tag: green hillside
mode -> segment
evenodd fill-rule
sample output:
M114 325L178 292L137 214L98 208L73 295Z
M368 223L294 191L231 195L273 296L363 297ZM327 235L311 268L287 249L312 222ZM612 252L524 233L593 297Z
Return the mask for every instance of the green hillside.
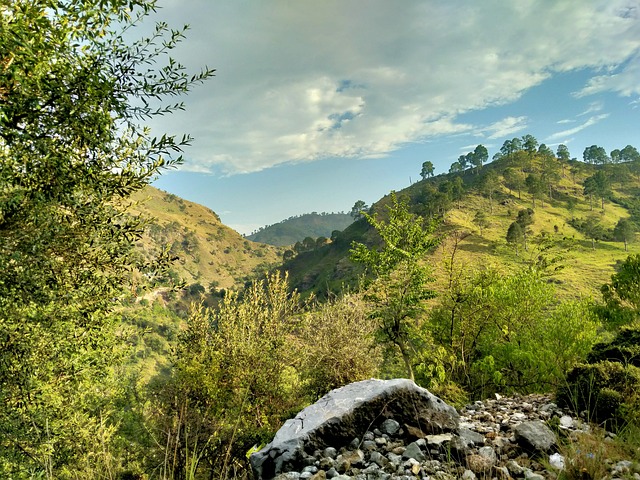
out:
M457 244L456 260L472 268L494 264L509 269L516 268L524 262L534 261L542 241L553 246L550 255L562 257L560 264L564 267L553 276L561 294L572 297L587 296L599 297L599 287L610 279L616 265L630 254L640 252L640 245L628 238L628 251L614 230L620 219L631 219L636 233L640 222L640 161L611 164L589 164L573 160L561 161L552 154L530 153L520 150L506 155L499 155L492 163L419 181L396 194L407 199L413 213L439 219L438 233L443 241L430 260L436 279L444 279L443 258L451 253L452 245ZM375 233L365 219L360 219L335 238L332 243L299 254L287 261L283 267L290 275L294 286L302 291L310 290L321 296L355 284L358 270L349 259L349 250L353 241L372 245L376 243ZM533 209L532 223L527 225L526 248L523 241L507 243L507 232L518 216L518 211ZM373 204L372 211L384 218L388 196ZM599 175L606 180L605 190L599 195L593 186L594 177Z
M141 252L149 258L158 253L161 248L167 248L172 257L177 258L172 265L170 275L183 280L188 284L198 283L207 288L214 286L221 288L239 287L259 273L268 270L281 261L282 255L281 250L271 245L256 243L243 237L235 231L222 224L216 213L204 206L184 200L176 196L149 186L132 198L139 203L134 207L145 216L153 219L147 228L143 237L137 244Z
M353 219L350 214L340 213L319 213L313 212L313 213L292 217L272 225L271 224L246 237L250 240L277 246L286 246L301 242L306 238L331 237L334 232L343 230L353 223Z

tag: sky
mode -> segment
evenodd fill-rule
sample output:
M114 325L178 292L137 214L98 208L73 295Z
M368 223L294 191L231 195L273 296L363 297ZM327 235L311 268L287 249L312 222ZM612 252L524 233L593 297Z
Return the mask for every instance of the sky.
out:
M146 22L167 21L174 29L189 23L185 41L171 54L193 73L205 65L216 70L216 76L190 92L183 112L151 121L153 132L190 133L195 139L184 153L185 163L177 170L166 171L153 185L215 210L225 224L244 234L295 215L313 212L348 212L357 200L373 203L392 190L399 190L420 179L421 163L431 160L437 173L447 172L452 162L482 143L493 157L506 139L531 134L554 150L562 142L578 160L587 146L597 144L609 151L630 144L640 149L640 1L636 0L446 0L314 0L300 1L278 0L159 0L160 11Z

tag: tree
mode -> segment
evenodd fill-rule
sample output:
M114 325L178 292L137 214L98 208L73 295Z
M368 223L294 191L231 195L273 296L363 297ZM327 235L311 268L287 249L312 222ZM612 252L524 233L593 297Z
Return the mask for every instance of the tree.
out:
M475 214L473 219L473 223L479 227L480 231L480 235L482 235L483 228L487 228L489 226L489 222L484 212L480 210L478 210Z
M492 215L493 211L493 195L499 190L500 186L500 182L498 176L494 170L490 170L481 178L481 190L483 194L487 196L489 200L490 212Z
M599 218L595 216L590 216L582 223L582 230L585 235L591 239L592 245L592 249L595 250L595 241L604 239L605 231L600 222Z
M422 165L421 176L423 180L434 175L434 166L432 162L430 161L425 161Z
M517 190L519 200L521 197L521 190L526 186L525 179L525 175L519 168L509 167L504 170L503 175L505 182L505 186L511 190Z
M522 137L522 142L523 148L528 154L530 158L535 154L538 147L538 141L533 135L527 134Z
M456 161L452 163L449 170L449 173L460 173L464 170L462 166L459 161Z
M457 161L457 162L460 166L462 170L463 171L467 169L469 165L470 161L470 159L469 155L473 155L471 153L470 154L464 155L460 155Z
M515 249L516 256L518 256L518 245L523 242L524 236L522 228L520 224L516 221L512 222L508 229L506 236L506 239L508 243L513 245Z
M482 145L478 145L474 150L473 154L472 152L471 162L476 168L476 173L481 169L483 164L488 160L488 152L486 148Z
M620 152L620 162L636 162L640 161L640 154L636 148L630 145L626 145Z
M631 310L636 316L640 315L640 254L628 256L626 260L621 264L616 273L611 278L611 283L607 284L602 287L602 291L605 301L609 304L613 303L623 308Z
M626 218L621 218L616 224L613 231L613 235L615 240L624 242L625 251L628 251L628 243L633 241L635 236L635 232L636 228L632 221Z
M162 169L181 162L171 154L178 154L191 138L154 137L136 122L183 108L181 103L163 106L165 98L180 95L213 74L209 69L192 76L166 54L181 40L184 31L171 31L161 23L151 37L129 45L118 31L129 30L155 6L146 0L114 0L94 3L77 0L61 2L19 1L2 3L0 18L0 217L0 459L0 477L57 476L63 469L69 477L85 477L81 469L90 467L98 450L108 446L95 444L98 437L108 439L116 421L110 413L110 364L117 355L109 313L127 291L131 269L142 267L133 255L133 243L142 232L143 220L127 213L128 197L148 184ZM155 271L148 267L147 275L152 277Z
M610 180L607 174L603 170L598 170L596 173L584 180L584 191L585 195L589 195L591 208L593 209L592 201L591 201L593 194L601 198L601 206L603 211L605 198L609 197L612 194Z
M570 154L568 149L565 144L561 144L557 146L556 155L560 162L562 171L562 177L566 176L565 175L565 168L570 159Z
M370 224L374 227L382 242L380 247L369 247L361 243L354 242L350 251L350 259L365 266L374 279L367 286L366 295L373 307L371 315L378 325L377 338L384 345L395 348L400 354L408 377L414 380L413 357L413 345L418 321L424 307L422 301L434 297L434 292L426 287L426 283L431 280L429 269L424 263L423 256L439 243L433 235L435 224L410 213L406 201L398 199L393 191L387 208L388 221L378 220L377 216L364 215Z
M592 164L605 164L609 162L609 157L608 157L604 148L596 145L589 146L591 147L586 147L583 153L583 159L585 163Z
M351 210L350 214L353 219L354 217L354 220L358 220L362 218L363 218L363 213L369 208L365 202L361 200L357 200Z
M545 190L545 184L540 175L532 173L526 176L525 182L528 192L532 195L533 207L535 209L536 198L541 198ZM542 205L544 208L544 203L542 200Z
M568 162L570 159L570 155L569 150L566 145L562 144L561 144L557 146L556 154L557 158L561 161L564 162Z

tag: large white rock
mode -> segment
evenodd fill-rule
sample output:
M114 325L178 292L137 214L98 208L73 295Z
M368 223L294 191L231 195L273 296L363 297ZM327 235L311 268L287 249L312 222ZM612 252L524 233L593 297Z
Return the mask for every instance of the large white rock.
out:
M259 451L250 456L250 461L257 479L270 479L280 473L290 471L300 467L305 456L330 446L338 448L348 444L355 438L362 438L365 432L380 424L387 418L392 418L400 423L418 428L428 435L454 431L458 428L458 414L455 409L425 389L406 379L381 380L372 379L350 384L330 392L315 403L301 411L295 418L287 420L275 436L272 442Z

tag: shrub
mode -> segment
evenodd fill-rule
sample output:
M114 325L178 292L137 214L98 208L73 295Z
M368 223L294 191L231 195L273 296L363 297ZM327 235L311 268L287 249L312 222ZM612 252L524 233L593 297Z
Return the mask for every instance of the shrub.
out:
M594 363L607 360L640 367L640 327L636 326L628 326L620 329L616 336L611 342L605 343L599 343L594 346L592 351L587 358L588 363Z
M588 419L612 427L620 427L626 424L629 413L633 411L637 411L640 406L634 394L640 389L640 368L633 366L604 360L593 364L579 364L567 373L566 384L558 390L557 397L558 405L571 408L578 412L586 412Z

